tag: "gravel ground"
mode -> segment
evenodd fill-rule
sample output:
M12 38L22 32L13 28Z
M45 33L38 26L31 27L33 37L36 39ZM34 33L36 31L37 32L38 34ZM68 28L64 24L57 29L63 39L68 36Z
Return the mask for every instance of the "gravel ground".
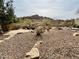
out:
M40 54L40 56L41 54L40 59L79 59L79 36L73 37L73 35L74 31L68 30L59 30L55 31L51 30L53 31L46 32L41 36L43 37L38 39L43 41L43 42L42 46L39 48ZM5 42L0 43L0 59L2 58L3 59L24 59L25 55L26 52L30 51L30 50L33 46L37 40L34 40L35 38L34 39L35 33L23 33L25 34L20 34L16 35L12 38L9 40L3 41Z
M61 30L59 31L53 31L49 32L49 34L44 35L43 40L44 40L44 44L41 46L43 46L40 50L41 57L39 58L42 59L79 59L79 36L77 37L73 37L73 33L75 32L68 30Z

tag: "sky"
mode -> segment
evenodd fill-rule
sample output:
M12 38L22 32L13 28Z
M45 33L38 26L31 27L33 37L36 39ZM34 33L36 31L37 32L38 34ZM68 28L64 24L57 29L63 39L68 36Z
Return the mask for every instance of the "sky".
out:
M15 13L17 17L28 16L34 15L37 14L41 16L44 16L56 19L68 19L75 18L79 17L78 13L77 15L76 12L78 9L79 11L79 0L14 0Z

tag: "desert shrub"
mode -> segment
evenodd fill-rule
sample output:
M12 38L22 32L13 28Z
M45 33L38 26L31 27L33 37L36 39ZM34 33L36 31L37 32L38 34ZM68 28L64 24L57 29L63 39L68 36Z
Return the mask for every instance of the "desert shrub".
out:
M42 22L42 24L47 26L50 25L51 27L52 21L48 19L44 19Z
M19 19L17 23L15 24L19 24L21 28L26 29L24 28L31 29L35 29L35 25L33 23L32 25L32 20L30 19Z
M34 30L36 27L36 25L35 24L31 24L30 27L30 29Z
M74 23L73 27L78 28L79 28L79 25L75 24Z
M32 21L31 19L23 19L25 20L21 19L18 21L19 24L24 25L29 25L33 22Z
M51 26L47 26L46 30L49 31L52 27Z
M52 24L52 20L46 19L45 18L42 22L42 25L45 26L45 30L46 28L49 32L49 29L51 29L53 22Z
M24 30L25 28L34 30L36 27L34 24L32 24L23 26L22 27Z
M21 26L16 24L9 24L8 27L9 30L16 30L20 28L21 28Z
M60 27L57 27L59 31L60 30L64 30Z
M28 26L24 25L20 27L23 29L27 29L27 27Z
M40 27L37 27L36 32L36 36L41 36L42 33L44 33L44 28L42 26L38 26Z

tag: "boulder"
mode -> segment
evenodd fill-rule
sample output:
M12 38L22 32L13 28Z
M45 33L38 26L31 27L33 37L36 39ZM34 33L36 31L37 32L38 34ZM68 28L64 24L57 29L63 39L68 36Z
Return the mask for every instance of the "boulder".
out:
M9 35L9 37L4 39L9 39L13 37L17 34L20 34L28 32L32 32L34 30L27 30L23 29L19 29L17 30L13 30L6 33L3 35L5 36Z
M40 56L38 48L39 48L42 42L43 41L38 41L29 52L26 53L26 58L35 59L39 59L39 55Z
M73 36L79 36L79 31L78 33L74 33Z

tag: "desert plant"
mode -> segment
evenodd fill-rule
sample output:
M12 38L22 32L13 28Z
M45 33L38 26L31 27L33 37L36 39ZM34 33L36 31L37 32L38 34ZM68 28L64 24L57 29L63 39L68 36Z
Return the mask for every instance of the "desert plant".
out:
M78 28L79 28L79 25L75 24L74 23L73 27Z
M24 25L29 25L33 22L32 21L31 19L23 19L25 20L21 19L16 23L18 23Z
M46 26L50 26L49 25L51 26L52 24L52 20L48 19L43 19L42 24Z
M34 38L35 40L39 40L43 38L42 35L43 32L44 34L44 29L41 27L37 27L36 30L36 34Z
M14 13L13 4L13 0L11 0L7 1L6 5L4 2L6 2L4 0L0 0L0 21L1 27L4 32L7 31L8 31L8 27L7 27L11 22L12 24L12 20L14 20Z
M53 24L53 21L49 19L44 19L42 22L42 24L45 28L48 32L51 28Z
M20 25L13 23L8 25L8 30L16 30L21 28L21 25Z
M36 36L41 36L42 34L43 32L44 34L44 28L42 26L38 26L40 27L37 27L36 32Z

